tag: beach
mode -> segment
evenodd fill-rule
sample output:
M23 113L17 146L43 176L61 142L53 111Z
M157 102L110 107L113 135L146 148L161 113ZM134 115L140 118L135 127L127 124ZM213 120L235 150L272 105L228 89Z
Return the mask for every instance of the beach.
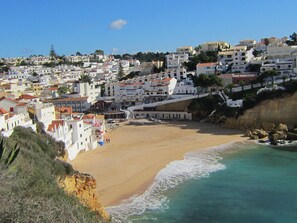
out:
M119 127L112 131L107 133L106 137L110 138L111 142L105 144L97 149L81 153L71 163L78 171L91 174L97 180L97 195L104 206L110 206L118 204L122 201L131 197L131 196L143 193L152 183L157 173L172 161L181 160L186 153L192 151L207 148L245 139L242 132L237 130L224 128L192 121L178 121L151 125L140 125L125 123L121 123Z

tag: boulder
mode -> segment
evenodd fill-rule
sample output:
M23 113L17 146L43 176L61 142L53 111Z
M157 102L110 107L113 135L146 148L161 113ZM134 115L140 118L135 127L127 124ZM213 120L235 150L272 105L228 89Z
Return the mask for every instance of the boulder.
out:
M268 136L268 134L265 130L261 129L256 129L252 131L249 131L249 137L252 139L262 139Z
M278 131L282 131L287 133L288 132L288 128L286 124L283 124L281 123L277 125L276 130Z
M294 128L293 131L293 133L297 133L297 128Z
M297 133L288 132L287 135L287 139L290 140L297 140Z

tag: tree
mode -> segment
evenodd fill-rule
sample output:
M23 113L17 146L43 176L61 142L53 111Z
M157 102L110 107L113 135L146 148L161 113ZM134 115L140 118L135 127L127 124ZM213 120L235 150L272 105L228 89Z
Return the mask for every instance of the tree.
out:
M69 92L69 88L66 86L60 86L57 91L59 95L66 94Z
M54 49L53 45L51 45L51 47L49 55L51 58L56 58L57 56L57 55Z
M104 55L104 51L102 50L95 50L95 54L98 55Z
M123 68L120 60L119 62L118 75L118 79L122 79L125 75L124 70L123 72Z
M270 71L266 71L264 72L260 75L263 80L268 79L266 78L271 78L271 81L273 85L274 83L274 77L279 75L279 73L275 70L268 70Z
M210 75L201 74L198 78L194 78L193 81L195 86L199 86L203 88L213 87L217 87L222 86L222 80L215 75Z
M202 63L215 62L217 61L217 54L219 54L215 51L208 51L204 52L204 51L199 54L189 59L189 61L184 63L184 65L187 69L188 71L192 71L196 70L196 66L198 63Z
M266 47L270 44L270 42L268 38L265 38L264 41L264 45L265 43Z
M79 79L80 82L83 83L87 83L91 84L92 82L92 77L88 74L82 74Z
M76 52L76 56L81 56L83 55L79 52Z
M295 31L291 36L290 34L290 40L288 40L287 39L286 44L290 46L295 45L297 45L297 35Z

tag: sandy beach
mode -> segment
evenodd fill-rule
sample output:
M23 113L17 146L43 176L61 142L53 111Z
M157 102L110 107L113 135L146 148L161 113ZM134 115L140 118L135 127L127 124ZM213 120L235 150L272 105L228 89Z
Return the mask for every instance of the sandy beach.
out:
M157 173L172 161L183 159L183 155L191 151L215 146L239 140L244 140L243 133L237 130L228 129L192 121L184 122L171 122L162 124L150 125L139 125L123 124L117 129L107 133L107 137L111 139L111 143L108 143L103 146L91 151L81 153L77 157L71 164L79 171L93 175L97 181L97 192L100 200L104 206L109 206L117 204L133 195L143 193L153 181Z

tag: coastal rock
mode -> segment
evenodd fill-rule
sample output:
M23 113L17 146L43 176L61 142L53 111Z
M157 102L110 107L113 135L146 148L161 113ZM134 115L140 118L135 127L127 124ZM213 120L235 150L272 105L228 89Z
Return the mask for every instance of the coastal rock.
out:
M256 129L252 131L249 131L249 135L248 136L252 139L262 139L268 136L268 134L265 130L261 129Z
M80 201L82 203L87 206L92 210L96 212L102 216L104 220L109 221L110 218L103 206L98 200L95 190L96 188L96 181L92 176L88 174L84 174L77 172L72 175L68 175L58 180L60 187L64 189L67 193L75 195Z
M288 128L286 124L283 124L282 123L278 124L278 126L276 127L276 131L281 131L287 133L288 132Z
M272 124L280 122L286 124L289 129L292 129L297 126L297 114L296 110L297 104L297 91L293 95L284 97L285 98L266 100L261 102L256 106L252 108L245 111L243 115L239 116L236 124L237 128L242 129L243 126L253 126L256 128L262 128L266 130L271 129Z
M297 133L288 132L287 135L287 140L297 140Z

